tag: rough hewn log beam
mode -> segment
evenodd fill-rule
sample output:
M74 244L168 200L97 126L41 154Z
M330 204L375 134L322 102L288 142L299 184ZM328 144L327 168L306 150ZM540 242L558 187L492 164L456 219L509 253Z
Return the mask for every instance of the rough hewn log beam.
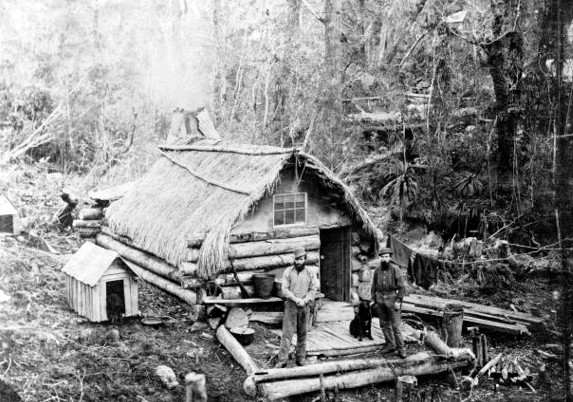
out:
M336 388L340 389L353 388L381 382L393 381L399 376L410 375L415 376L436 374L448 371L452 368L465 367L473 362L473 356L468 353L461 353L458 359L446 362L431 354L422 352L395 363L391 366L385 367L378 367L364 371L353 371L338 375L324 376L323 386L328 389ZM256 389L265 400L271 401L310 392L321 390L321 382L318 375L312 378L298 378L257 384Z
M121 256L126 259L133 262L154 273L173 280L180 281L181 275L177 268L152 255L122 243L103 233L99 233L96 238L97 243L103 247L117 252Z
M237 340L227 329L223 324L217 330L217 338L220 342L241 366L246 371L247 375L250 375L257 371L258 371L258 367L254 361L251 357L243 347Z

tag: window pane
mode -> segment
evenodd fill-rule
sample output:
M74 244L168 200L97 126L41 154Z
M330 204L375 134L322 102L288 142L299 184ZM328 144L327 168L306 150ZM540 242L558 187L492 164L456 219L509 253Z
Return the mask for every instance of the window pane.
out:
M298 223L302 222L303 224L305 221L305 210L303 209L301 210L296 210L296 222Z
M302 201L297 201L296 204L296 209L305 209L305 204L304 200Z
M294 210L286 210L285 213L284 224L291 224L295 223L294 216Z
M286 202L291 202L295 201L296 197L296 194L286 194L285 193L284 198Z
M284 203L280 202L276 202L278 203L275 203L275 211L279 210L283 210L284 208Z
M275 211L274 218L274 224L277 225L281 225L285 224L284 219L284 215L283 211Z
M304 201L305 199L305 193L300 193L296 194L296 201Z
M285 204L285 208L288 209L294 209L295 205L295 202L293 201L287 201Z

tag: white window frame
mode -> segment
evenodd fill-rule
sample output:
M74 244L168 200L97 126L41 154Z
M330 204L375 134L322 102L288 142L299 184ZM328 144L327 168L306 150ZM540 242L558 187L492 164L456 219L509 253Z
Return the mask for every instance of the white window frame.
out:
M302 192L298 193L289 193L273 194L273 228L280 228L298 226L305 226L308 218L308 198L306 192ZM295 197L299 195L304 195L304 206L305 218L304 222L295 222L291 224L281 224L277 225L275 222L275 212L276 196L295 196ZM296 219L296 200L295 202L295 221Z

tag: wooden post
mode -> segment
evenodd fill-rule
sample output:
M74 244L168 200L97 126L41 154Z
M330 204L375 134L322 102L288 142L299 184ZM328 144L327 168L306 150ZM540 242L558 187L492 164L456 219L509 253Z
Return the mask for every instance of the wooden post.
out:
M320 401L322 402L326 402L326 395L324 385L324 375L321 373L319 377L320 381Z
M484 363L488 361L489 361L488 348L488 343L487 338L485 334L481 334L481 348L482 346L481 355Z
M472 339L472 350L476 358L476 367L482 368L485 363L483 353L482 339L481 334L475 334L473 338Z
M409 400L412 393L417 386L417 378L408 374L407 376L400 376L396 378L395 401L398 402L403 402L404 399L404 395L407 395Z
M449 347L456 348L460 347L462 337L463 313L463 306L459 304L452 304L454 303L445 305L442 323L442 338Z
M188 373L185 377L185 383L186 391L185 402L207 402L206 379L204 374L199 374L192 372L194 373Z

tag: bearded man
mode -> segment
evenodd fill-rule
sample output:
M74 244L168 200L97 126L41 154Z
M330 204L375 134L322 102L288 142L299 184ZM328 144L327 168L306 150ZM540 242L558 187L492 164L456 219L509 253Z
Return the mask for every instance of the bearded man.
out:
M303 248L299 248L294 251L294 265L285 269L282 278L282 290L283 294L286 299L285 304L281 341L278 360L274 368L281 368L286 367L293 334L296 330L297 335L296 356L296 365L301 366L306 365L306 346L307 330L310 312L310 304L314 302L315 296L319 288L319 282L315 273L305 265L306 259L306 252Z
M388 248L382 248L379 253L381 260L380 266L375 270L372 285L372 300L375 301L381 328L385 339L385 347L380 351L385 354L396 352L399 357L404 358L406 357L401 331L401 313L402 301L405 293L405 289L403 275L401 269L391 260L392 250Z

